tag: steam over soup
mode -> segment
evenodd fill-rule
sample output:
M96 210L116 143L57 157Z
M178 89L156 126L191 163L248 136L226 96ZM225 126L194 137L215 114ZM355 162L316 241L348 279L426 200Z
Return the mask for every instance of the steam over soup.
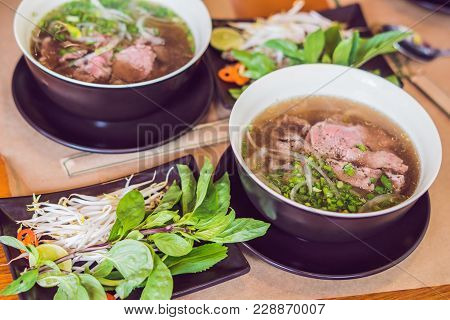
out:
M35 58L46 67L64 76L85 82L107 84L126 84L152 80L173 72L188 63L194 57L194 42L189 29L184 21L170 9L144 0L79 0L65 3L49 13L42 19L33 33L31 51Z
M340 98L320 96L313 96L285 101L270 107L257 117L248 129L243 140L242 153L247 164L260 180L277 192L290 199L310 207L334 212L351 213L376 211L394 206L411 196L417 186L419 174L419 161L415 149L407 135L387 117L364 105Z

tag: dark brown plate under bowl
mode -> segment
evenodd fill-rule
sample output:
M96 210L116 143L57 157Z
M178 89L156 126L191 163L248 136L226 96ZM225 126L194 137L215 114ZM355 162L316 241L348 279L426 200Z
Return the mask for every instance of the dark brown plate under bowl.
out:
M100 121L87 119L66 111L48 98L38 85L22 56L14 72L12 83L12 92L17 108L26 121L35 129L46 137L63 145L82 151L113 154L135 152L146 150L162 145L184 134L199 122L209 108L214 94L214 84L212 75L206 63L202 61L198 67L189 84L169 101L166 105L171 107L161 106L158 111L133 120L123 121Z
M360 28L361 36L368 37L372 35L370 31L359 4L352 4L347 6L321 11L318 12L333 21L338 21L344 24L348 28ZM238 87L236 85L227 83L219 79L216 75L219 70L229 63L221 58L221 52L214 49L207 50L207 52L212 70L213 70L215 75L214 79L216 83L218 98L225 107L231 109L235 103L235 99L231 97L228 91L229 89ZM381 76L385 77L394 73L383 57L379 56L364 64L362 69L367 70L379 70ZM248 19L228 20L217 19L212 21L214 27L226 26L228 22L245 21L253 21Z
M174 285L173 298L177 298L224 282L233 279L249 272L250 267L247 261L240 251L236 244L227 245L228 249L228 257L210 269L204 272L195 274L178 275L174 277ZM14 221L25 219L30 217L31 213L26 211L26 205L32 202L32 196L23 197L0 199L0 235L7 235L15 237L18 225ZM75 193L89 195L98 195L104 193L108 193L121 188L126 184L125 178L114 181L81 188L42 195L42 200L56 202L60 197ZM133 183L138 183L150 180L156 171L156 181L163 181L168 171L177 164L185 164L189 166L196 176L198 176L198 170L193 156L187 156L142 172L133 177ZM20 299L43 300L53 299L56 290L43 288L36 286L31 290L19 295ZM10 270L15 280L26 265L21 261L17 261L10 264ZM3 246L8 262L19 254L18 250ZM177 170L172 170L168 180L179 180ZM136 290L134 294L129 297L129 299L139 299L140 291Z
M427 229L430 217L430 201L428 193L422 196L405 216L382 233L363 240L354 239L354 241L339 243L312 242L298 238L283 231L272 224L265 236L242 244L260 258L279 269L303 276L322 279L349 279L365 277L384 271L396 265L410 255L417 247L424 236ZM264 219L248 198L240 180L231 148L228 148L222 157L217 168L217 174L220 175L226 171L230 174L231 187L231 206L236 212L238 218L247 218Z

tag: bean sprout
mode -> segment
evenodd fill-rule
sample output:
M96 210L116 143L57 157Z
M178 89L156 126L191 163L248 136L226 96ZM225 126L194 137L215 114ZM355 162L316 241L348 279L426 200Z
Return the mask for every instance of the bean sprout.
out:
M33 196L33 203L27 206L28 211L34 212L32 218L18 222L24 226L32 229L40 241L44 243L52 243L60 246L70 252L93 246L107 242L111 230L116 220L116 211L119 201L125 194L134 189L138 189L144 197L146 208L150 210L156 206L164 194L169 182L169 177L173 167L167 173L164 181L155 184L156 171L151 180L140 183L132 184L133 176L127 178L124 188L115 191L110 193L97 196L74 194L59 199L58 203L42 202L40 196ZM73 262L84 262L89 265L102 259L105 249L100 249L97 251L77 254Z

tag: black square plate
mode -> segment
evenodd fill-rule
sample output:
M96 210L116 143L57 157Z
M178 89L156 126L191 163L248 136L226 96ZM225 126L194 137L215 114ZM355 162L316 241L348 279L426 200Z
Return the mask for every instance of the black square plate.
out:
M173 298L177 298L224 282L233 279L249 272L250 266L236 245L228 245L228 257L210 269L202 273L181 275L174 277L174 285ZM32 202L32 196L0 199L0 235L6 235L15 236L17 228L15 221L25 219L30 217L31 213L26 211L26 205ZM75 193L87 195L97 195L114 191L123 187L126 183L125 178L81 188L46 194L42 195L42 201L48 201L57 202L59 198ZM198 173L198 169L195 161L192 156L186 156L173 161L151 169L146 170L133 176L133 183L138 183L150 180L156 171L156 181L160 181L164 180L168 171L177 164L185 164L189 166L196 176ZM43 300L53 299L55 291L52 289L47 289L36 286L31 290L18 296L22 299ZM16 279L25 266L18 261L16 261L9 266L14 279ZM3 248L9 261L20 253L17 250L3 246ZM177 170L173 170L169 177L170 181L176 180L179 181ZM138 298L138 294L133 294L129 299Z
M361 36L368 37L372 35L369 29L360 6L358 3L346 6L322 11L318 12L330 20L342 22L348 28L359 28ZM209 61L211 68L214 72L214 78L216 85L216 93L219 100L225 107L231 109L236 101L231 97L228 90L236 87L236 85L227 83L220 80L217 76L217 72L227 64L229 63L221 58L221 52L212 48L207 53L209 56ZM361 69L368 70L380 70L380 75L384 77L394 73L382 56L378 56L365 64ZM246 19L232 20L218 19L213 21L214 27L225 26L230 22L239 21L253 21Z

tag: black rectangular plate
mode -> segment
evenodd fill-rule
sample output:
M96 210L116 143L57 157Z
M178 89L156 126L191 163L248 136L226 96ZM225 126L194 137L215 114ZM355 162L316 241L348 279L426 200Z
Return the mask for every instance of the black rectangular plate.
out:
M361 28L361 36L368 37L372 35L369 29L360 6L358 3L333 9L325 10L319 13L332 20L342 22L349 28ZM209 63L213 72L216 85L216 94L218 99L226 108L231 109L236 101L230 96L228 90L237 87L236 85L227 83L220 80L217 76L219 70L229 63L221 58L221 52L212 48L209 49L207 53L209 57ZM393 74L393 72L383 57L379 56L367 63L361 68L365 70L372 70L379 69L382 77L383 77ZM228 22L235 21L252 21L243 19L235 20L221 20L214 20L213 23L214 27L225 26Z
M177 298L224 282L235 278L250 272L250 266L237 245L232 244L228 246L228 257L210 269L202 273L181 275L174 277L174 285L173 298ZM15 221L29 218L32 214L26 211L26 205L32 202L32 196L0 199L0 235L7 235L15 237L17 230L17 225ZM57 202L59 198L75 193L93 196L111 192L124 187L126 180L124 178L104 183L81 188L46 194L42 195L42 200L45 201ZM198 168L193 157L189 155L151 169L146 170L134 176L132 182L137 183L147 181L153 177L153 173L156 171L156 181L163 181L168 171L177 164L185 164L189 166L196 176L198 176ZM31 290L19 295L20 299L33 300L46 300L53 299L55 289L47 289L36 286ZM9 266L14 279L16 279L25 266L24 262L16 261ZM12 248L3 246L8 261L17 256L20 252ZM169 181L175 180L179 181L178 171L173 169L169 177ZM138 299L140 294L137 289L134 294L129 297L129 299Z

